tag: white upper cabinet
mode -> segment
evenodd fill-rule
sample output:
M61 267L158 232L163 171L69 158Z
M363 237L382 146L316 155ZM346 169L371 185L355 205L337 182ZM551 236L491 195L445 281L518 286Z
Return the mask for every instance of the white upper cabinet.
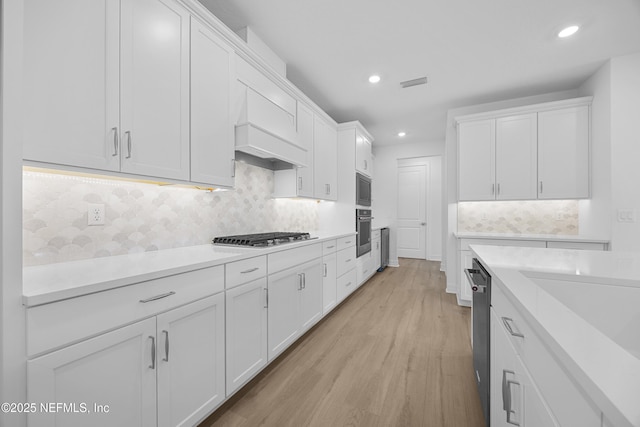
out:
M189 180L189 12L173 0L123 0L121 4L122 9L121 30L121 85L122 171L134 174L184 180Z
M590 126L589 111L592 97L581 98L458 117L458 200L463 201L554 199L572 199L589 197L589 130Z
M235 73L234 67L235 57L233 50L211 29L192 17L191 26L191 158L190 181L206 184L231 187L234 183L234 125L231 118L231 91L234 83Z
M458 156L459 186L459 200L495 200L495 119L477 121L460 123L458 130Z
M39 0L30 0L25 3L25 128L23 156L26 160L169 179L189 180L189 13L173 0L69 1L61 4Z
M299 144L306 150L307 159L306 163L307 167L300 167L296 168L296 181L297 195L304 197L314 197L314 186L313 182L314 174L314 113L309 107L299 101L297 104L297 131Z
M370 141L364 136L360 132L356 132L356 169L357 171L370 177L372 177L372 145Z
M500 118L496 120L496 200L536 199L537 161L537 122L535 113Z
M319 116L315 116L314 121L314 194L316 198L328 200L337 200L337 131L334 127Z
M588 198L590 193L589 186L589 105L583 105L554 111L542 112L538 114L538 199Z
M104 0L91 1L81 0L54 2L47 0L25 0L24 5L24 77L23 81L24 121L23 157L28 160L64 165L81 166L102 170L115 171L120 170L119 143L119 43L120 7L118 1Z

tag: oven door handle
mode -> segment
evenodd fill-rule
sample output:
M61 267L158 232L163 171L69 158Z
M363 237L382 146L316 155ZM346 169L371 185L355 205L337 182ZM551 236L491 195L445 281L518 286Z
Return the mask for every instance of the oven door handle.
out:
M485 293L486 291L486 286L484 285L479 285L475 283L473 279L472 274L479 274L481 270L477 269L464 269L465 274L467 277L471 286L472 291L481 293Z

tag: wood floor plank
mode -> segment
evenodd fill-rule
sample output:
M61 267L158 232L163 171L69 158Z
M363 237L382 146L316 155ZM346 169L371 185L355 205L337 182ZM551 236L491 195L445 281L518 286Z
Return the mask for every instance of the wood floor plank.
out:
M203 423L200 427L307 426L370 426L485 427L473 373L469 326L470 309L457 306L455 296L445 293L445 276L439 269L440 263L401 258L399 268L388 268L377 274L234 396Z

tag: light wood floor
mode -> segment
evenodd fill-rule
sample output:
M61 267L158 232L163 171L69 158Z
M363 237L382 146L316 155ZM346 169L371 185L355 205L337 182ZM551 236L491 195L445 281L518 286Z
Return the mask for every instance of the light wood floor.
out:
M478 394L475 386L469 333L470 309L457 306L455 296L445 293L445 276L439 269L440 263L401 258L399 268L388 268L377 274L283 354L229 401L202 423L200 427L227 426L332 426L388 426L485 427Z

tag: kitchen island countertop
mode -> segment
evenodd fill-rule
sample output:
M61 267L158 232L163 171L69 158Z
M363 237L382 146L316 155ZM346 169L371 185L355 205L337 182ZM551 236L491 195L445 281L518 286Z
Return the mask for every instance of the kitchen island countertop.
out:
M640 427L640 406L637 401L640 394L640 319L640 253L588 251L557 249L471 245L471 249L492 277L492 285L499 287L556 358L564 369L603 412L606 419L614 426Z
M114 256L89 259L37 266L23 268L23 304L28 307L75 297L191 271L215 266L254 257L313 244L328 240L354 235L354 232L339 234L311 233L313 239L261 248L221 246L209 244Z

